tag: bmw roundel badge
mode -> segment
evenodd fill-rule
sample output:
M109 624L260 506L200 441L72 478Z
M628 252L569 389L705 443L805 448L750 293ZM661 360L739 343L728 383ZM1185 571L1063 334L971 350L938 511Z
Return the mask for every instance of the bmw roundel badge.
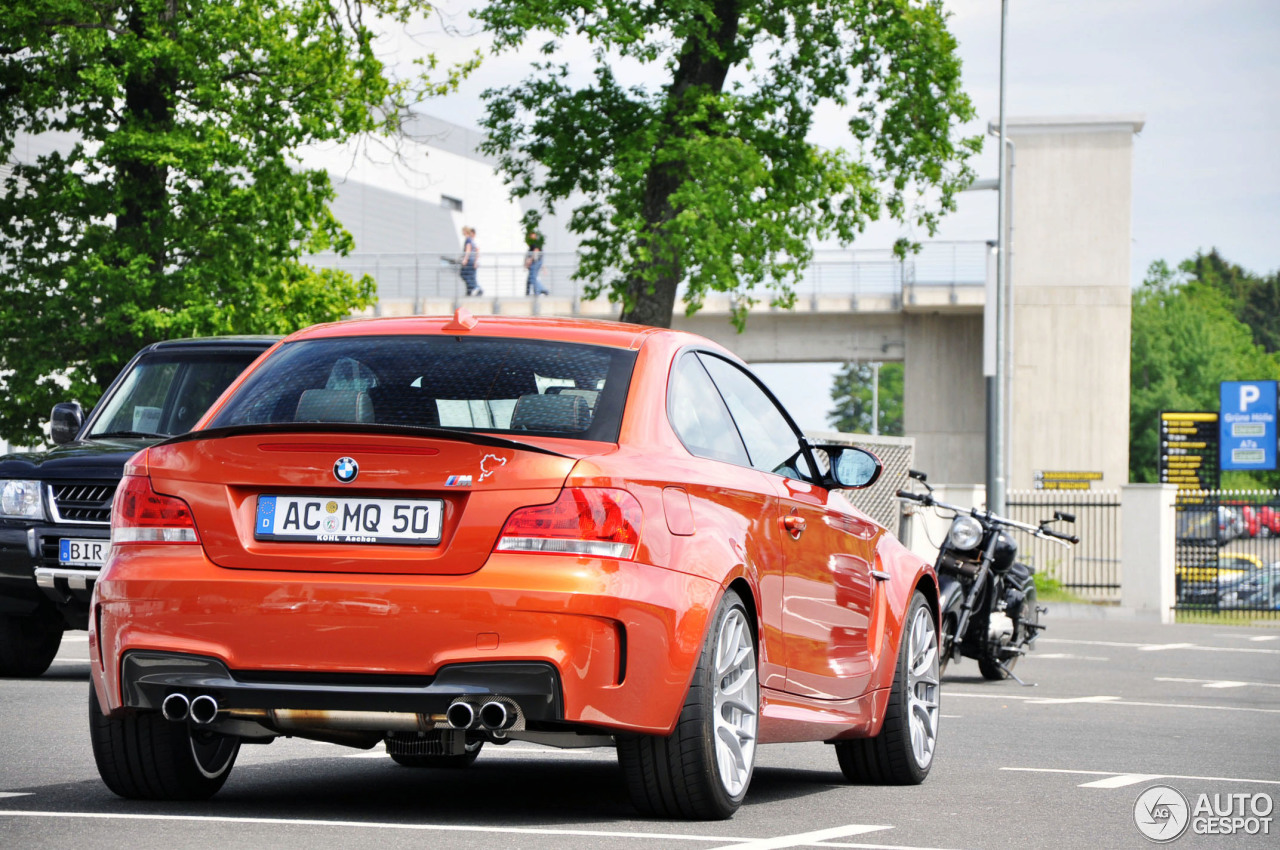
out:
M355 480L358 474L359 468L357 463L352 457L342 457L337 460L332 468L336 479L342 483L349 483Z

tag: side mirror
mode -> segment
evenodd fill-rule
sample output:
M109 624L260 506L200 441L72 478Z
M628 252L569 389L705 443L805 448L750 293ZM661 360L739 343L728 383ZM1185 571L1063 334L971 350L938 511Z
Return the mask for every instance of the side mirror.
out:
M56 403L52 410L50 426L51 438L56 445L61 445L71 442L79 432L83 424L84 418L83 409L78 402Z
M830 476L837 487L845 489L861 489L871 486L879 477L883 468L881 462L873 453L860 447L836 445L817 446L827 454L831 462Z

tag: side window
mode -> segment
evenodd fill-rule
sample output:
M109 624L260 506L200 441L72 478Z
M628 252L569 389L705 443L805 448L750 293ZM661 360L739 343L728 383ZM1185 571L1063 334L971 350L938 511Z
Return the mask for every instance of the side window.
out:
M696 356L692 354L684 354L674 368L668 395L668 412L670 421L676 433L689 451L697 456L750 466L747 453L732 419L712 381Z
M744 441L752 466L760 470L799 479L808 477L809 467L806 454L801 450L801 439L779 407L749 375L737 366L713 355L701 354L700 358L723 397Z

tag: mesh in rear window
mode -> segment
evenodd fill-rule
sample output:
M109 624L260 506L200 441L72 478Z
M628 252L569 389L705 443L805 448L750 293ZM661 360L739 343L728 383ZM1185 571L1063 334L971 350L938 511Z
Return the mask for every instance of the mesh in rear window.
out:
M310 422L419 427L536 434L616 442L635 354L625 350L572 343L485 337L370 336L304 340L285 344L253 372L209 427Z

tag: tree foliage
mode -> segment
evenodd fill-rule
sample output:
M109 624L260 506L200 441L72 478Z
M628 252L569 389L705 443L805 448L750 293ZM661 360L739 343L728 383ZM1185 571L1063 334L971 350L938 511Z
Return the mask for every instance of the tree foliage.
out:
M1179 270L1190 278L1221 292L1229 299L1234 315L1250 329L1255 343L1271 354L1280 351L1280 271L1265 275L1256 275L1224 259L1214 248L1208 254L1200 253L1180 264Z
M622 304L622 319L669 327L679 285L692 313L712 291L733 294L738 328L763 288L775 306L792 306L796 278L811 257L814 240L834 237L847 243L882 212L933 231L939 214L954 207L953 194L973 179L965 160L980 147L980 138L959 139L958 126L974 113L960 86L960 65L940 0L835 0L819 3L790 0L573 0L494 0L477 13L501 50L538 38L546 57L522 83L486 91L488 151L497 155L517 197L534 196L547 212L569 203L571 231L583 237L579 277ZM849 148L824 149L809 141L818 109L832 106L847 116ZM585 83L555 58L566 39L585 40L593 48L594 65ZM615 67L641 68L647 84L625 85Z
M1195 274L1196 260L1183 263L1178 273L1162 261L1153 263L1141 288L1134 292L1132 307L1130 427L1130 478L1136 482L1157 482L1159 465L1159 414L1161 410L1218 411L1220 382L1235 380L1272 380L1280 378L1280 360L1255 343L1252 330L1235 317L1233 298L1216 282L1207 282Z
M69 396L91 405L122 364L142 345L163 338L205 334L287 331L315 321L335 319L372 302L373 284L339 272L311 270L302 260L308 251L349 251L352 240L326 207L333 195L327 173L299 169L290 154L303 144L395 128L403 109L433 89L424 76L398 80L374 54L373 19L401 20L430 8L421 0L31 0L7 6L0 24L0 159L13 165L0 196L0 276L7 297L0 306L0 375L5 391L0 437L17 442L40 438L39 424L53 403Z
M830 395L835 407L826 415L831 426L840 432L903 436L904 364L900 362L881 363L878 372L878 392L873 386L876 382L876 371L869 362L846 362L834 378ZM878 431L873 431L872 424L878 411Z

